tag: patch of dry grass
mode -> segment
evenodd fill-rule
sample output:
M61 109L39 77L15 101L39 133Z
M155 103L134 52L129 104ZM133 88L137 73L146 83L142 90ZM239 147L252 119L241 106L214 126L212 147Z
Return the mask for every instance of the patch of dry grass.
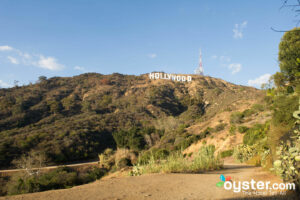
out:
M214 156L215 147L211 145L209 146L203 146L198 152L194 154L192 159L186 157L180 152L173 153L164 160L156 160L152 157L148 165L140 165L138 170L141 174L148 173L195 173L209 170L213 170L222 168L223 164L219 156Z

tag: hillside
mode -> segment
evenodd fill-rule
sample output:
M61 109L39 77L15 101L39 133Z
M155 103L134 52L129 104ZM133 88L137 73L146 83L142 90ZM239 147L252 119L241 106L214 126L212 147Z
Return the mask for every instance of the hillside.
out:
M164 148L170 150L186 147L195 141L192 136L202 134L196 131L187 131L198 123L208 121L218 114L241 109L242 104L246 109L263 98L263 92L254 88L236 85L215 78L202 76L193 76L193 81L184 83L167 80L150 80L147 75L136 76L119 74L105 75L92 73L66 78L55 77L51 78L40 77L38 83L7 89L0 89L0 168L13 167L12 162L23 154L33 151L45 152L48 159L48 164L61 163L94 159L107 148L115 149L120 146L138 152L152 148Z

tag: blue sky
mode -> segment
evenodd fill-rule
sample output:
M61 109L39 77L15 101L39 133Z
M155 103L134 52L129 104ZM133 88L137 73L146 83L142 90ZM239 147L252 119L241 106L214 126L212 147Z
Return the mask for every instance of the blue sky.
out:
M249 1L233 0L137 0L50 0L46 1L28 0L24 1L10 0L0 0L0 87L8 87L13 85L16 79L20 85L35 81L42 75L49 77L56 76L72 76L87 72L93 72L108 74L116 72L126 74L133 74L137 75L154 71L162 71L170 73L178 73L191 74L198 65L199 48L202 48L204 72L207 75L223 79L236 84L258 86L279 69L277 60L278 46L283 33L274 32L270 28L289 30L295 26L295 17L293 12L288 9L280 9L283 0L253 0Z

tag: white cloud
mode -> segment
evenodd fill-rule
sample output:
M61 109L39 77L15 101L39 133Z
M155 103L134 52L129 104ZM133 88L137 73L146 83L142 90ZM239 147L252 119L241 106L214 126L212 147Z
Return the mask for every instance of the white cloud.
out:
M252 80L248 80L248 85L251 86L255 86L260 87L263 83L267 83L269 79L271 76L271 74L267 74L269 73L265 74L257 78Z
M75 66L74 69L77 70L81 71L85 71L85 68L80 66Z
M239 24L235 24L235 26L233 30L234 35L232 36L236 39L243 38L243 30L247 27L247 23L249 22L245 21L243 23Z
M19 62L16 58L11 56L7 56L7 57L12 64L19 64Z
M148 53L148 57L152 59L156 58L157 56L157 54L153 53L149 54Z
M218 60L216 59L221 60L219 61L223 63L226 62L230 62L231 60L231 58L227 56L222 56L224 55L220 56L215 55L211 56L211 59L216 60Z
M0 87L4 88L11 87L13 86L1 80L0 81Z
M220 61L223 62L230 62L231 60L231 58L227 56L220 56Z
M25 59L29 59L33 56L29 55L31 54L20 52L20 56L24 58Z
M233 63L228 66L228 67L231 71L232 74L236 74L237 73L242 69L242 65L239 63Z
M9 51L13 50L13 48L9 46L5 45L7 46L0 46L0 51Z
M56 70L61 70L65 68L66 67L62 64L58 63L56 58L52 57L48 57L40 54L31 54L23 52L21 50L5 45L7 46L0 46L0 51L12 51L10 54L10 56L7 56L8 60L13 64L18 64L29 65L39 67L41 68L55 71Z
M54 57L46 57L42 55L40 55L39 58L38 62L34 63L37 66L41 68L42 68L55 71L56 70L60 70L64 69L65 66L61 64L60 65Z

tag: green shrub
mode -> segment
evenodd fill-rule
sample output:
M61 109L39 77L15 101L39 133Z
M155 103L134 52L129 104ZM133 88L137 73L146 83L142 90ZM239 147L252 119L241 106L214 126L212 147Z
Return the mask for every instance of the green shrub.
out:
M269 129L269 123L267 123L263 125L261 124L255 124L254 127L251 128L247 130L243 138L243 143L247 145L252 145L256 143L260 140L265 137L267 132Z
M183 150L190 146L192 144L204 138L209 134L211 133L209 132L213 130L209 128L202 132L198 135L192 135L184 139L178 144L173 148L176 150Z
M261 112L265 110L265 109L264 105L258 104L254 104L252 107L253 110L257 112Z
M106 171L95 167L87 170L86 172L80 172L80 173L76 171L71 168L65 167L61 167L63 168L58 168L51 171L42 173L28 176L26 172L17 173L12 176L10 181L7 184L7 194L11 195L27 193L38 192L47 190L68 188L77 185L90 182L100 178L105 175Z
M187 128L187 125L183 124L181 124L177 127L176 132L179 134L183 134L184 133L186 128Z
M170 152L166 149L152 149L143 153L139 156L139 164L147 164L149 163L151 159L156 161L157 160L161 160L165 159L169 156Z
M139 128L135 127L134 127L127 130L122 130L113 133L113 137L116 142L117 146L120 148L129 148L133 150L138 150L142 149L145 145L144 136L143 138L142 132Z
M274 124L281 124L285 126L287 126L291 128L294 124L296 120L297 119L293 118L293 112L298 109L298 105L299 97L297 97L296 95L292 95L284 96L286 95L282 95L274 97L273 112L274 110L272 120Z
M276 155L278 159L274 162L273 167L275 167L271 170L274 170L284 181L289 182L294 182L297 186L299 191L300 187L300 120L299 123L293 130L293 134L288 141L289 142L281 142L281 143L277 148Z
M240 133L245 133L249 128L245 126L240 126L239 125L238 130Z
M251 108L252 109L247 109L243 111L243 113L244 117L248 117L256 113L258 113L264 111L265 109L264 105L258 104L253 104Z
M235 112L231 114L230 118L230 122L234 124L235 123L242 123L243 122L244 114L240 112Z
M220 157L221 155L221 158L229 157L233 155L233 149L229 149L231 150L226 150L221 152Z
M213 130L214 132L218 132L224 130L227 125L226 123L221 123L217 125Z
M131 174L155 173L163 172L168 173L201 172L201 171L217 169L221 168L223 164L219 157L214 156L215 147L212 145L207 146L202 146L198 153L194 154L193 160L190 160L183 155L180 151L175 152L171 154L164 160L156 160L152 157L148 164L136 166Z
M167 158L168 155L169 157L170 152L168 150L164 149L160 149L156 151L154 155L154 157L157 161L159 159L163 159Z
M248 117L254 114L255 112L256 114L255 110L251 109L247 109L243 111L243 115L244 117Z
M118 169L124 168L128 166L132 166L131 160L128 158L121 158L116 164Z
M233 153L233 157L237 160L241 162L244 162L250 159L255 155L257 154L256 147L256 146L243 145L239 145L235 147Z
M236 126L235 125L231 125L229 131L230 135L234 135L236 131Z

